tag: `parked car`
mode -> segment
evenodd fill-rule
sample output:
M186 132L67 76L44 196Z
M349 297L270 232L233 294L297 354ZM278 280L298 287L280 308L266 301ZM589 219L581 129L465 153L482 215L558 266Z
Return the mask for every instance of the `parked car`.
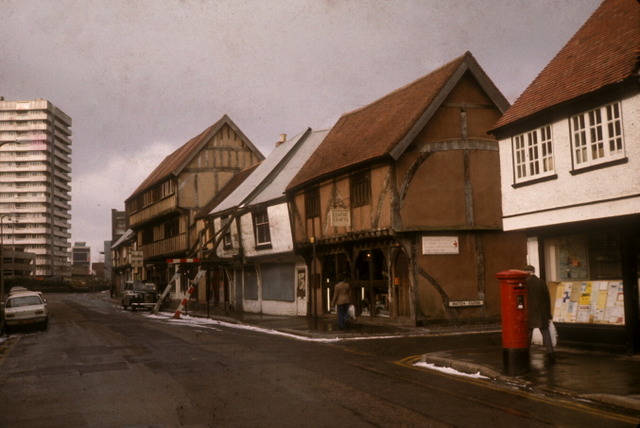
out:
M26 288L21 286L14 286L13 288L12 286L9 292L9 295L21 292L26 292L30 291Z
M27 324L39 324L46 330L48 323L48 311L46 301L40 292L22 291L18 291L9 294L5 302L4 309L4 314L5 324L7 328Z
M158 299L157 287L155 283L136 281L129 281L125 283L124 293L122 299L122 306L125 310L130 307L134 311L139 308L146 308L150 309L154 307Z

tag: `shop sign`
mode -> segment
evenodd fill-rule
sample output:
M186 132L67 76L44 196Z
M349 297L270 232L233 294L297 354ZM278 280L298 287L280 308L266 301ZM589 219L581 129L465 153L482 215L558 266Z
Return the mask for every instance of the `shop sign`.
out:
M449 307L470 307L481 306L485 305L483 300L457 300L455 301L449 301L448 304Z
M143 267L143 251L139 250L132 250L134 251L130 251L130 262L131 266L135 268L139 268Z
M340 226L344 227L348 227L351 225L350 220L350 214L349 209L345 208L332 208L330 212L331 216L331 225L336 227Z
M422 255L455 254L459 254L459 241L457 236L422 236Z

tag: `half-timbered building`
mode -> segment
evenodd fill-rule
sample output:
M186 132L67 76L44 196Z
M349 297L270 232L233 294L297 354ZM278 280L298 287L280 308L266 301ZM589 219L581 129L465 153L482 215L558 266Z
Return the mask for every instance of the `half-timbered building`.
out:
M306 259L313 277L312 305L314 313L325 314L334 310L329 306L334 285L340 276L348 277L359 318L410 324L451 323L498 320L500 315L499 288L495 275L500 270L522 266L525 262L525 235L502 232L498 142L487 132L507 108L508 103L469 52L427 75L359 109L342 116L313 155L288 186L295 246Z
M193 257L199 247L201 230L198 230L196 216L237 173L263 160L263 155L229 117L226 115L165 158L125 201L125 207L130 227L135 234L135 248L143 262L133 267L133 278L153 281L162 287L172 277L178 267L166 260ZM182 297L187 280L177 280L174 297Z

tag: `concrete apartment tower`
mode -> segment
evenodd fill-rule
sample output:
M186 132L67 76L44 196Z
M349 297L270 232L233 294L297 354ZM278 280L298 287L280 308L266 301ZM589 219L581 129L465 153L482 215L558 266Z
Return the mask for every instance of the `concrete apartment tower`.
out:
M43 99L24 101L8 101L0 96L0 239L5 247L14 246L36 255L34 272L36 276L51 277L70 276L71 272L69 260L70 251L71 149L71 118L48 101Z

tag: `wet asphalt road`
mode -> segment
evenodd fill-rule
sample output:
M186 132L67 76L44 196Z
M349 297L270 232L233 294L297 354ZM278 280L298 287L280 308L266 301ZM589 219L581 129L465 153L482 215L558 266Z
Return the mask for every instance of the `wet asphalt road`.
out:
M52 317L47 332L24 330L12 335L0 345L0 427L238 427L323 426L376 427L398 426L435 427L517 426L526 427L564 426L633 426L625 416L610 409L587 406L561 399L553 400L516 389L505 389L487 381L452 376L412 366L413 356L457 346L471 346L463 340L497 340L493 338L404 338L327 343L301 340L221 325L186 325L148 317L146 313L125 311L94 294L60 294L47 296Z

